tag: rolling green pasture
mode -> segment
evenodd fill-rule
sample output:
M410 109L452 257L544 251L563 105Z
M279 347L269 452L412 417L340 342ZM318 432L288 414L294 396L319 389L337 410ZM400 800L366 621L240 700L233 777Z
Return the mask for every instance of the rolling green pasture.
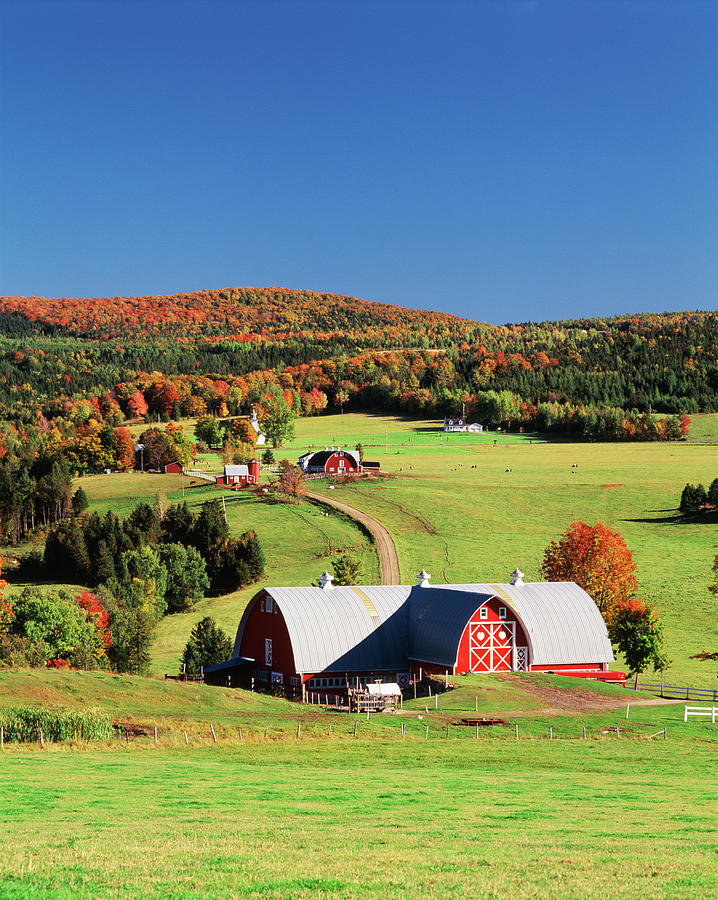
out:
M688 441L676 443L573 444L562 441L545 442L537 435L444 435L439 422L382 415L348 413L297 420L295 440L276 454L294 459L311 447L364 445L366 459L378 459L389 476L345 484L314 480L311 488L364 509L384 523L396 541L404 581L413 582L415 573L425 566L436 582L504 581L517 564L530 580L538 578L543 549L573 521L603 522L622 533L636 559L641 594L659 609L665 624L668 650L674 661L665 682L716 687L716 666L689 659L693 653L718 647L718 608L707 588L718 543L715 521L683 521L676 509L685 482L709 484L718 474L718 415L694 415ZM190 479L184 478L186 500L193 506L225 494L228 520L234 534L253 526L259 535L267 557L266 585L311 584L340 552L356 552L363 558L366 584L378 581L378 562L365 534L339 514L321 515L322 510L304 502L296 506L269 503L248 492L220 492L208 487L189 488ZM153 653L153 672L173 672L194 622L211 613L232 635L253 588L203 601L191 613L168 617L159 626ZM130 473L81 478L92 509L127 515L141 499L152 502L160 489L174 502L182 499L181 476ZM204 454L209 469L219 467L219 457Z
M367 424L374 423L376 444L365 453L380 460L384 470L395 477L335 486L332 496L369 512L383 522L396 540L403 578L408 581L424 566L438 582L504 582L517 564L529 579L538 579L543 549L573 521L602 522L622 533L637 563L640 594L659 609L665 624L668 648L674 663L666 678L667 683L715 685L716 667L690 659L690 654L718 646L718 608L707 588L711 580L710 567L718 549L716 522L685 521L676 514L680 493L686 481L708 483L718 475L718 416L698 416L700 442L600 444L543 443L535 436L518 436L513 442L496 436L436 435L437 423L397 420L388 455L380 445L390 422L384 417L354 417L347 415L302 421L299 426L319 444L338 436L347 447L356 444L348 438L354 423L357 433L367 434ZM436 445L432 444L427 430L433 423ZM313 489L322 493L321 482L313 482Z
M119 748L114 751L6 748L2 763L3 852L0 858L0 893L5 898L136 897L365 898L529 896L539 898L710 898L718 891L718 847L716 817L715 743L695 743L688 754L673 741L448 740L435 739L308 739L212 746Z
M359 716L228 689L100 673L21 670L0 673L0 707L22 703L69 707L98 706L129 727L144 727L145 735L88 744L6 745L1 757L0 803L3 813L0 894L3 898L140 897L148 896L282 898L492 897L511 892L538 898L709 898L718 889L718 782L715 758L718 728L702 718L682 723L682 704L637 705L645 696L610 686L557 676L511 675L463 676L437 700L409 700L396 715ZM480 714L501 716L505 724L475 730L459 725L462 716L473 714L476 701ZM159 726L159 743L155 747L151 726Z
M197 509L205 502L224 497L228 524L233 535L253 527L259 537L267 560L266 575L261 583L231 594L206 599L190 612L167 617L161 622L153 653L153 671L159 674L176 672L183 647L194 624L206 615L211 615L233 636L245 604L262 584L285 586L310 583L316 580L338 555L349 551L361 558L368 581L375 583L379 578L378 561L368 537L354 522L338 512L329 513L308 502L293 504L276 503L259 499L248 491L219 491L211 486L189 489L189 479L185 478L185 499L190 508ZM124 517L143 499L152 503L161 489L170 502L183 502L181 476L128 473L84 477L81 482L90 502L89 510L103 513L110 509Z

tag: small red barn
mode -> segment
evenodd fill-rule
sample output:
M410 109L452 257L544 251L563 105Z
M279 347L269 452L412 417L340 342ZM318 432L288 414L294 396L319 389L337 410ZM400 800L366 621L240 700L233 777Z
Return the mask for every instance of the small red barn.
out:
M179 461L174 461L169 463L164 466L164 474L179 474L184 471L183 466Z
M259 460L255 458L245 465L224 465L223 474L216 477L216 485L236 485L246 483L257 483L259 479L260 465Z
M298 465L303 472L310 474L315 473L337 475L362 473L362 465L358 451L354 451L331 447L323 450L307 454L298 460Z

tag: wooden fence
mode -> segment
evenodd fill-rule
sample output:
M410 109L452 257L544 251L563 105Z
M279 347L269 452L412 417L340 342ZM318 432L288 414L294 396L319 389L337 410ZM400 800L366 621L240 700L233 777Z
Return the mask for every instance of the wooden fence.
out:
M660 696L667 699L686 699L711 700L718 703L718 690L696 688L688 686L673 686L657 683L627 682L625 686L627 690L644 690L659 693Z

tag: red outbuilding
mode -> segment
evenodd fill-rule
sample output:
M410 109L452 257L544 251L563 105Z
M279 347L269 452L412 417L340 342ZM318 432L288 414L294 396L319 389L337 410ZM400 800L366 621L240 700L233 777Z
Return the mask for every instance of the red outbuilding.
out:
M324 474L331 475L362 474L363 468L358 451L344 450L338 447L325 448L324 450L306 454L298 460L298 467L307 474ZM379 464L371 463L372 471L376 471Z
M164 466L164 474L179 474L184 471L183 466L179 461L174 461L169 463Z
M303 694L307 689L340 693L357 683L377 679L407 685L418 673L438 675L504 671L555 672L605 680L613 655L603 619L591 597L576 584L565 582L524 584L517 569L510 584L431 585L427 573L422 572L418 586L333 586L331 575L324 574L321 587L267 588L258 592L249 603L239 625L233 655L238 665L251 663L255 684L285 688L288 693Z
M259 479L260 465L259 460L255 458L251 460L249 464L245 465L224 465L223 474L216 477L216 485L237 485L247 483L257 483Z

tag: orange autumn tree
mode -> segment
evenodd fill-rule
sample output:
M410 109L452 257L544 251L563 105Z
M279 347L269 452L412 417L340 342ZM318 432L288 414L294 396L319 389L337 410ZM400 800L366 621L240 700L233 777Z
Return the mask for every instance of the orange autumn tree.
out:
M601 523L592 526L578 521L571 524L558 541L552 541L545 551L541 571L546 581L573 581L585 590L593 599L606 621L610 625L619 607L631 600L637 588L636 567L630 550L620 535Z

